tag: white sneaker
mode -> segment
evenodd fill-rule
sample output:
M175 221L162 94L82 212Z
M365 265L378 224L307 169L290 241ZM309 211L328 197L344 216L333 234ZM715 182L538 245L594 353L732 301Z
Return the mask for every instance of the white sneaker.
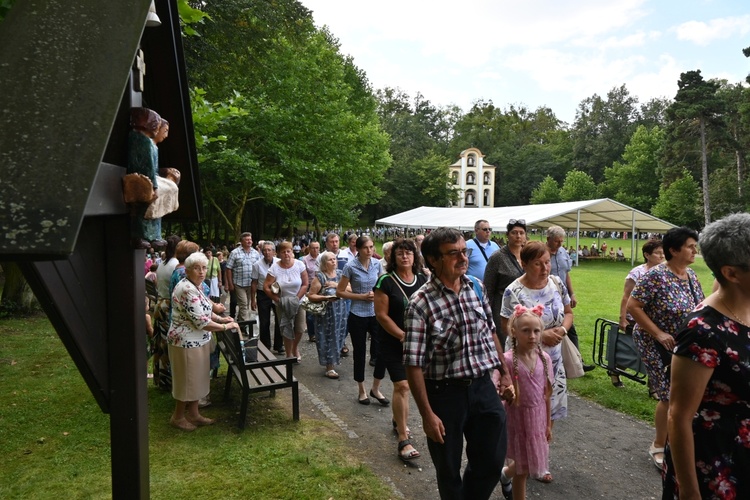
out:
M209 406L212 404L210 400L209 396L204 397L206 398L201 398L198 403L198 407L200 408L204 408Z

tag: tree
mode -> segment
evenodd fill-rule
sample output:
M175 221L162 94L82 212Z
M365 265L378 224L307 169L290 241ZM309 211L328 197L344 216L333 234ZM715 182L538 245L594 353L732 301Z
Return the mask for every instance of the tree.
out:
M701 216L700 203L700 187L688 170L684 168L683 175L668 186L660 188L659 197L652 210L653 215L677 225L692 227L697 229L700 225Z
M596 184L590 175L584 172L575 169L568 172L563 183L560 193L560 198L562 202L596 199L597 195L597 188Z
M530 203L533 204L537 204L556 203L560 202L560 187L557 182L549 174L532 192Z
M678 82L678 90L673 104L667 109L667 117L674 122L676 135L696 135L696 130L700 146L700 158L703 200L704 223L708 224L711 220L709 184L707 135L707 126L721 128L719 119L723 110L723 104L716 94L719 87L717 82L704 80L699 69L682 73Z
M457 199L457 194L449 185L449 167L451 160L447 153L457 111L454 107L444 108L436 107L419 93L412 99L405 93L397 89L385 88L377 92L378 102L378 113L383 128L390 136L390 152L392 163L386 172L380 187L384 194L382 201L373 207L374 218L404 211L421 206L446 206Z
M224 102L229 99L246 112L221 125L220 132L227 140L207 144L202 165L211 204L206 211L221 214L219 218L232 226L235 234L247 225L247 218L251 216L260 234L264 229L266 209L278 211L276 235L283 217L289 227L304 215L319 222L354 223L364 205L377 202L381 194L378 185L390 161L387 136L380 127L374 98L364 73L339 52L338 42L328 31L315 29L309 11L295 0L280 0L270 3L245 0L228 0L204 5L212 20L195 29L202 36L189 38L186 43L191 76L208 90L207 101Z
M637 107L638 99L630 96L627 87L623 86L609 90L606 101L597 94L580 102L571 133L573 140L573 163L576 169L586 172L597 182L602 182L605 167L611 166L615 161L619 160L634 130L638 116Z
M660 152L664 139L664 132L658 127L649 130L642 125L636 129L624 151L621 162L617 161L610 167L605 168L605 183L601 185L602 194L645 212L649 212L659 195L657 177Z

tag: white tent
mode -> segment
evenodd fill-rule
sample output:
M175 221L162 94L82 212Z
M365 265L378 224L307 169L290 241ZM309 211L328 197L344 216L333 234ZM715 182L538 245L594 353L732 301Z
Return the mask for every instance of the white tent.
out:
M525 219L527 227L545 229L551 225L558 225L568 230L618 231L637 232L653 232L664 233L675 225L613 200L606 198L602 199L572 202L508 207L472 208L421 207L377 220L375 224L400 227L431 229L439 227L452 227L467 231L473 231L475 222L482 219L487 220L496 232L502 232L510 219Z
M664 233L675 225L608 198L574 202L509 207L477 208L421 207L377 220L375 224L408 228L433 229L439 227L452 227L466 231L473 231L475 222L482 219L488 221L495 232L504 232L509 219L524 219L528 228L545 229L552 225L558 225L567 230L614 231L634 233L639 232ZM635 256L635 241L630 255Z

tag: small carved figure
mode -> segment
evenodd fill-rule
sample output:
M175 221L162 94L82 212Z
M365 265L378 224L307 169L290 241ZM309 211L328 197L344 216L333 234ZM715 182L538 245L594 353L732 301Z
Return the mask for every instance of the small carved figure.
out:
M154 111L147 108L131 108L131 130L128 140L128 157L127 174L124 179L124 189L125 201L130 205L132 217L131 226L131 241L134 248L149 248L162 249L167 245L161 236L161 217L177 209L177 188L176 184L179 180L179 172L174 169L162 169L172 177L176 178L176 182L159 178L158 143L167 137L169 124ZM165 199L158 200L163 194Z

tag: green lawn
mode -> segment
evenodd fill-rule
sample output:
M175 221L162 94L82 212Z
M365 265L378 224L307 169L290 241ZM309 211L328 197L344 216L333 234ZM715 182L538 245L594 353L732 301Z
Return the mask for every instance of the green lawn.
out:
M174 404L171 395L149 386L150 486L152 499L199 498L203 499L250 498L277 499L335 499L354 498L369 499L390 498L391 492L376 476L347 453L346 441L339 428L326 421L307 419L294 423L287 408L266 397L252 398L248 425L244 433L237 430L235 404L224 405L221 401L223 380L221 376L211 388L216 400L209 414L221 423L192 433L184 433L166 425ZM101 412L50 324L44 317L0 320L0 469L0 499L111 499L109 429L109 417Z

